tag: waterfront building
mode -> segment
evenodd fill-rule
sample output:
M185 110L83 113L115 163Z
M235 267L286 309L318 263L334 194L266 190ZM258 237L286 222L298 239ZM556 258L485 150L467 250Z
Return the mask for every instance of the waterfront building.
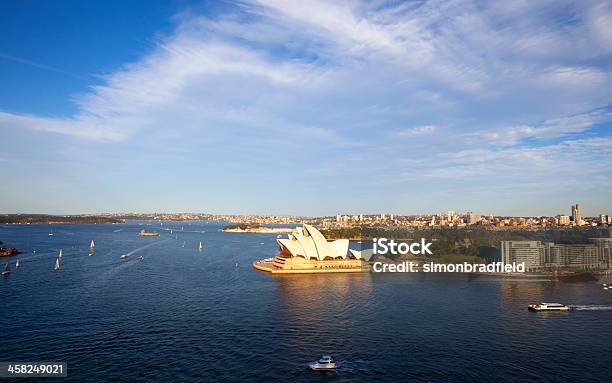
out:
M598 254L598 247L594 244L564 244L546 243L546 266L549 268L562 268L586 270L592 270L599 269L603 266L600 261Z
M297 227L287 238L276 239L280 249L274 257L253 262L253 267L259 270L270 272L276 274L299 273L353 272L362 272L368 269L367 261L371 258L371 251L358 251L349 249L349 239L342 239L328 242L318 230L312 226L305 224L301 227Z
M506 264L515 263L525 263L525 271L537 271L543 267L545 263L545 246L539 241L501 241L501 247L502 263Z
M537 271L561 269L582 270L595 270L606 269L612 266L612 238L592 238L589 243L573 244L558 244L550 242L544 243L537 241L501 241L502 263L525 262L526 271Z

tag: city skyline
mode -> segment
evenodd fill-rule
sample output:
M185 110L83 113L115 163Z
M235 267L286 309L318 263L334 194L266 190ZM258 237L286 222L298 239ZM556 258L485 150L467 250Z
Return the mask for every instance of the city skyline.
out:
M572 215L569 206L579 201L583 217L612 213L612 169L612 29L612 5L602 1L581 2L493 3L455 1L414 3L318 2L305 4L268 1L210 2L162 1L143 6L114 2L80 4L11 2L0 4L0 60L0 132L5 149L0 154L0 212L67 214L106 212L202 211L214 214L322 215L351 214L432 214L448 210L508 216Z

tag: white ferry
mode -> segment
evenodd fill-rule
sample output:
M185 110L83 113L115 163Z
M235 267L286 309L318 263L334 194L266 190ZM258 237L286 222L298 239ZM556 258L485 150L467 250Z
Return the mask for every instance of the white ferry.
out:
M541 303L539 304L534 304L527 306L530 311L568 311L570 310L568 306L558 303Z

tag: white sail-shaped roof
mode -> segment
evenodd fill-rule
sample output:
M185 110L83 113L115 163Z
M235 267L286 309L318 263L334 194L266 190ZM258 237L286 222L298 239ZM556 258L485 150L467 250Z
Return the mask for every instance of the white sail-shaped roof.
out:
M297 235L296 238L297 242L301 245L304 250L306 259L314 258L318 259L318 254L317 249L311 236L299 235Z
M281 245L285 247L293 256L302 256L306 258L306 253L299 242L294 240L286 239L278 239L277 242Z
M341 240L336 240L329 243L329 244L335 251L338 255L335 257L341 256L342 258L346 258L349 248L349 240L347 239L339 239Z
M354 249L349 249L350 253L357 259L362 259L366 261L370 260L373 254L373 250L371 249L366 249L362 251L352 250Z
M312 226L304 224L303 228L300 228L291 234L288 239L277 239L277 242L289 252L293 256L302 256L307 259L314 258L319 260L323 260L327 257L334 258L346 258L349 249L349 241L345 239L337 240L330 243L325 238L317 229Z
M336 258L341 255L337 253L333 247L331 247L325 238L318 230L313 227L309 225L304 224L305 234L308 233L313 240L316 248L317 254L319 260L323 260L328 257L332 258Z

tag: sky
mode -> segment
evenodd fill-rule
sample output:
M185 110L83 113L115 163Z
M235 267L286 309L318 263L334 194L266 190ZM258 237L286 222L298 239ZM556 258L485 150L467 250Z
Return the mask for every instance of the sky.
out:
M569 215L571 204L579 202L585 215L612 214L612 6L609 1L362 1L152 1L148 2L3 0L0 9L0 213L181 212L319 215L371 213L422 214L452 210L501 215Z

